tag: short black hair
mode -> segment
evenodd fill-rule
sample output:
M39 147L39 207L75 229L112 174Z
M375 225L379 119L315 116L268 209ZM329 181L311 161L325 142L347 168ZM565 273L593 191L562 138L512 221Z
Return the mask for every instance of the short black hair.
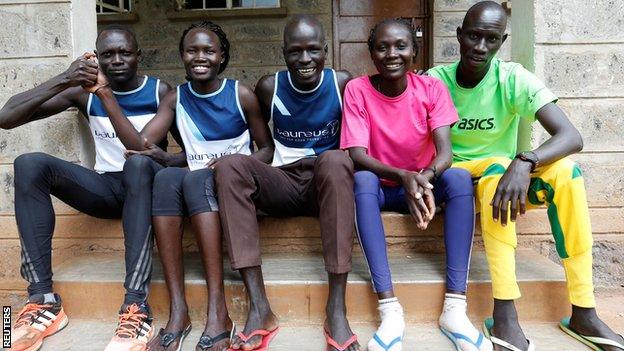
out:
M397 17L395 18L391 18L385 19L375 24L375 25L371 30L367 41L369 52L373 53L372 52L374 48L374 43L376 39L377 32L380 27L389 24L398 24L406 27L410 33L412 38L412 42L414 49L414 58L418 53L418 49L416 29L410 20L403 18Z
M299 14L293 16L286 24L284 28L283 39L284 45L286 45L287 36L293 29L297 25L302 24L306 24L316 29L320 37L322 44L325 44L326 42L325 34L323 24L315 17L311 15L307 14Z
M104 32L111 31L115 31L128 33L131 37L136 48L137 49L139 48L137 39L135 33L129 27L117 24L110 24L112 25L108 25L101 30L98 35L96 39L96 45L97 47L97 43L100 39Z
M181 36L179 44L179 51L181 55L184 52L183 43L186 36L190 31L197 28L206 30L211 31L216 34L219 39L220 43L220 48L223 53L224 60L219 69L219 74L223 72L226 68L230 59L230 44L225 33L221 27L217 24L209 20L203 20L203 21L191 24L188 28L184 30Z

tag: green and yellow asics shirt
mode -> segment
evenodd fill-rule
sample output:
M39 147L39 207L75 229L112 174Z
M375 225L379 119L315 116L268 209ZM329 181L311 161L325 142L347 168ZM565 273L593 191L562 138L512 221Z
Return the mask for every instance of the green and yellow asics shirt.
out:
M537 77L517 63L506 62L494 57L491 63L489 71L478 85L470 89L463 88L457 83L456 74L459 62L446 66L434 67L427 72L431 75L443 81L448 88L459 115L459 120L451 129L451 137L454 162L464 161L499 156L513 158L517 152L517 139L519 122L521 117L534 121L536 112L545 105L551 102L556 102L557 98Z

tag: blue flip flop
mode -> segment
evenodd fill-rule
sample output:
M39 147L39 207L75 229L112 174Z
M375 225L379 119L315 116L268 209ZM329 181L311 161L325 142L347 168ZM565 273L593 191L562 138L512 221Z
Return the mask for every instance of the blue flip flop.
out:
M388 344L385 344L377 334L376 332L373 337L373 340L386 351L388 351L396 344L402 342L402 337L397 337Z
M468 337L460 333L451 332L447 330L440 326L440 331L454 344L456 351L463 351L460 347L459 340L463 340L469 343L479 349L482 344L485 340L484 334L480 333L479 332L479 336L476 341L474 341Z

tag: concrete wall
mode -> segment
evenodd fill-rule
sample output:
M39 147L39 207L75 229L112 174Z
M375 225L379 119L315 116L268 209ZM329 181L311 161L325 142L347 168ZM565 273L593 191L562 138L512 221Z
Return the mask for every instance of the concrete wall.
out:
M579 162L584 172L593 227L608 226L602 234L594 234L596 278L600 284L619 286L624 283L624 203L624 140L622 130L624 123L624 33L620 28L624 20L624 2L604 0L593 1L573 0L564 2L553 0L536 0L532 1L514 1L514 33L523 33L514 38L513 58L531 69L560 97L558 105L565 110L573 123L580 131L584 139L584 151L572 157ZM532 131L532 142L535 147L548 138L546 131L537 124ZM554 257L551 244L541 243L542 251ZM532 29L527 24L534 19L535 25Z
M459 59L459 45L456 38L456 28L460 26L466 11L480 0L434 0L433 11L433 65L447 64L455 61ZM507 61L511 59L511 20L508 23L507 33L510 34L507 40L502 47L498 55L502 59ZM496 0L497 2L502 3L502 0Z
M33 87L65 70L73 59L80 54L91 49L95 39L95 0L12 0L0 2L0 22L3 28L0 32L0 105L4 105L10 96ZM84 124L77 111L73 110L8 131L0 130L0 279L3 283L0 289L0 299L12 295L12 291L22 292L24 282L19 281L19 241L15 224L13 200L13 159L24 152L43 151L75 163L84 163L91 159L89 143L83 142ZM55 200L55 207L59 216L72 216L75 211Z
M284 67L281 50L283 26L289 17L257 17L251 16L244 18L216 17L210 19L222 26L231 44L231 60L223 76L239 79L244 83L253 86L261 76L272 73ZM184 81L184 72L178 51L178 44L181 32L198 19L173 20L167 19L167 12L171 10L170 2L158 0L134 1L134 9L139 15L139 20L135 23L129 23L138 36L144 55L140 68L142 72L156 75L174 85ZM282 5L288 9L288 16L305 13L315 15L324 25L327 39L331 49L332 29L332 3L327 0L282 0ZM332 62L331 51L327 62Z

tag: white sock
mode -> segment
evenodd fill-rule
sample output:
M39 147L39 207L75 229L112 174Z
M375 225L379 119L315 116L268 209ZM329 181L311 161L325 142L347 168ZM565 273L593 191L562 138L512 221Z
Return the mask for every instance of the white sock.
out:
M397 337L402 339L404 334L405 324L403 314L403 310L401 305L396 297L392 298L379 300L379 310L381 318L381 323L376 333L377 336L387 348ZM376 341L374 337L368 342L368 351L385 351L387 350ZM402 342L397 342L386 351L402 351Z
M456 345L463 351L491 351L493 348L491 342L483 336L479 347L475 346L480 337L480 333L472 324L466 314L467 304L465 295L453 294L447 293L445 296L443 311L439 319L439 326L448 333L456 333L461 334L470 339L472 343L462 339L454 338Z

